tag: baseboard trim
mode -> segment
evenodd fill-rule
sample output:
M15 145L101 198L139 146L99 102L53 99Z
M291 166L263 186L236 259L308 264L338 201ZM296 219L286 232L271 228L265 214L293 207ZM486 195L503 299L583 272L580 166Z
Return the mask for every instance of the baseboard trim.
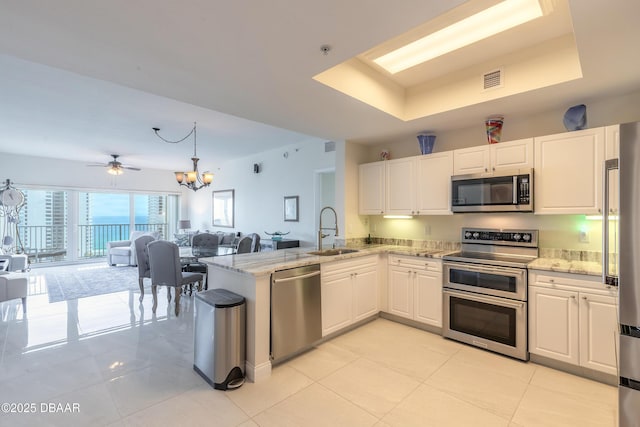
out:
M603 383L608 385L617 386L618 384L618 376L613 375L587 368L560 361L536 354L530 353L530 362L545 366L557 370Z
M248 380L252 382L259 382L268 378L271 376L272 366L271 362L265 362L257 366L255 366L249 362L245 360L245 375Z

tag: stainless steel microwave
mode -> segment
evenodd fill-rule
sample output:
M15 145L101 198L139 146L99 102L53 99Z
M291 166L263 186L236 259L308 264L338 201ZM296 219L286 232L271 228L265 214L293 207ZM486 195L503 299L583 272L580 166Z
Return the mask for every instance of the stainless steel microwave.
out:
M499 171L492 174L473 174L452 176L451 180L452 190L452 212L533 212L533 168L515 170Z

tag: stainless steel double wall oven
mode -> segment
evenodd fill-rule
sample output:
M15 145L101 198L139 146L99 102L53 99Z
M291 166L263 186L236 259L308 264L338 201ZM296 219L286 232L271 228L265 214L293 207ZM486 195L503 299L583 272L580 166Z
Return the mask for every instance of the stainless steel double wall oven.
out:
M505 230L470 228L462 228L461 252L444 256L444 311L443 336L523 360L528 360L527 333L527 264L538 257L538 230Z

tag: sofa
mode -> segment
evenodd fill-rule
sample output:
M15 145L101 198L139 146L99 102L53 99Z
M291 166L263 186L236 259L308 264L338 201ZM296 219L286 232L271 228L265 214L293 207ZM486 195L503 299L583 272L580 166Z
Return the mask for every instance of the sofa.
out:
M26 313L26 300L28 292L28 281L26 275L18 273L10 273L2 271L0 274L0 302L21 298L22 299L23 313Z
M195 235L204 233L208 234L212 234L218 237L218 246L234 247L237 243L237 238L236 233L232 232L223 232L219 231L215 232L210 232L208 231L202 232L198 231L183 233L174 233L174 242L180 247L184 247L191 246L193 238Z
M155 240L159 239L160 235L159 231L148 232L144 231L133 231L130 236L129 240L124 240L107 242L107 263L112 266L119 264L122 264L132 266L137 266L137 259L135 247L135 240L139 237L145 235L151 235Z

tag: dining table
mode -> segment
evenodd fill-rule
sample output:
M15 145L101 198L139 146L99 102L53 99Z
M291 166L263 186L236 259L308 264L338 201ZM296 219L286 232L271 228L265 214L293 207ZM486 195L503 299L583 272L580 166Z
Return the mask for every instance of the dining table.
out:
M208 277L206 264L200 262L200 258L230 255L235 254L237 248L229 246L219 246L215 249L186 246L186 247L179 247L180 263L183 271L188 272L201 272L205 273L204 289L208 290Z

